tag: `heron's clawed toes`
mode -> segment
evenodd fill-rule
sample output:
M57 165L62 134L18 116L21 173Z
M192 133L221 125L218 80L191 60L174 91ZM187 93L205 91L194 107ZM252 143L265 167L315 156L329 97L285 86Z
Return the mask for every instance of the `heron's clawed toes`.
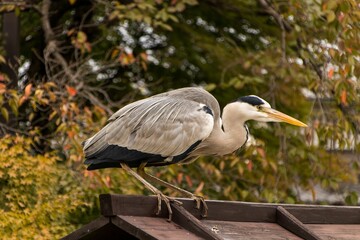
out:
M201 204L203 208L203 210L201 216L203 217L207 217L208 211L208 207L205 201L204 197L195 195L191 195L193 196L191 198L195 200L196 204L196 208L200 210L201 208Z
M170 203L171 199L170 198L159 191L159 192L156 193L158 199L158 203L156 215L159 215L161 211L161 204L163 200L168 210L169 214L168 221L171 221L172 217L172 211Z
M175 199L165 195L161 192L156 192L156 194L158 199L158 203L156 215L159 215L161 211L161 203L163 200L168 210L169 214L169 216L167 220L170 222L171 221L173 212L170 203L172 202L180 206L182 205L182 202L179 201Z

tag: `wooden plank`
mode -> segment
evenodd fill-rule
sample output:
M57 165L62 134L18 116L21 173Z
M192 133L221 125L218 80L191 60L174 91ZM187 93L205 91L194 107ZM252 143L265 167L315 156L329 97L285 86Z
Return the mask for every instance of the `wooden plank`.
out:
M209 209L207 220L237 221L250 222L263 222L274 223L276 220L276 207L272 205L267 204L247 203L242 202L222 201L207 201Z
M182 240L186 239L187 240L195 240L204 239L185 229L181 226L173 222L169 222L164 218L158 218L134 216L118 216L122 219L128 222L128 223L145 232L151 236L157 239L165 239ZM144 239L149 239L147 238L141 238ZM136 235L139 236L141 235Z
M177 223L183 227L184 228L192 232L205 239L212 240L221 240L220 236L213 232L209 229L201 222L190 213L183 208L183 207L176 204L172 204L173 214L173 221Z
M286 209L281 206L278 206L277 209L276 220L277 218L277 223L281 226L290 231L298 236L308 240L321 240L321 238L308 228L300 221L293 215L286 210Z
M221 201L207 200L209 211L207 220L238 221L249 222L276 222L276 207L281 206L305 224L315 224L319 223L330 224L360 224L360 207L344 206L338 206L283 204L253 203L245 202ZM154 196L137 196L104 194L100 195L101 211L104 216L124 215L141 216L147 216L156 217L155 213L158 199ZM177 198L183 203L183 207L196 218L201 219L199 211L194 208L194 201L190 199ZM166 207L163 203L160 217L167 217L167 211Z
M270 240L281 240L285 239L292 240L299 240L303 238L301 238L283 228L275 223L248 222L240 222L224 221L206 220L202 220L203 224L213 231L218 233L223 239L232 240L246 240L250 239L255 240L261 240L265 239Z
M131 216L140 216L157 217L156 213L157 207L157 198L154 196L148 197L150 196L140 196L124 195L120 195L102 194L99 196L100 200L101 215L106 216L114 216L118 215ZM165 204L162 202L162 211L158 217L167 218L168 216L168 212Z
M209 208L209 213L206 219L213 220L236 221L255 221L276 222L276 206L268 204L263 204L243 203L227 201L206 201ZM156 217L155 213L157 205L157 198L154 196L142 196L120 195L101 194L100 199L101 213L105 216L125 215L140 216L147 216ZM195 204L193 200L179 198L178 200L182 202L185 209L198 219L201 219L200 212L199 210L195 209ZM162 210L159 217L167 217L168 213L167 209L164 203L162 203Z
M319 236L323 239L335 240L360 240L360 225L352 224L306 224L306 226L316 233Z
M340 206L307 206L303 207L289 206L290 207L285 207L288 211L299 219L302 223L307 224L360 224L360 207Z
M100 201L101 211L102 215L107 216L118 216L124 220L126 216L131 216L135 217L137 216L150 217L156 221L156 218L160 219L164 224L166 226L170 226L171 223L167 223L165 219L167 219L168 215L168 211L165 205L166 204L162 204L162 210L160 215L158 217L155 213L157 206L157 197L133 196L123 196L104 194L106 195L100 195ZM218 239L217 236L210 232L206 227L202 225L200 221L182 207L181 207L176 204L172 204L173 216L173 222L177 223L187 230L201 237L209 239ZM192 200L187 202L188 207L194 206ZM133 234L133 229L129 230L126 230Z

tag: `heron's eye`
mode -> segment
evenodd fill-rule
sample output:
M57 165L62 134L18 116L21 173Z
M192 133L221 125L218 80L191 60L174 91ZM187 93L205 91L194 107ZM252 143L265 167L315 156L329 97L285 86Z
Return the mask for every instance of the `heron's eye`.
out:
M255 107L259 110L263 109L262 108L262 106L258 105Z

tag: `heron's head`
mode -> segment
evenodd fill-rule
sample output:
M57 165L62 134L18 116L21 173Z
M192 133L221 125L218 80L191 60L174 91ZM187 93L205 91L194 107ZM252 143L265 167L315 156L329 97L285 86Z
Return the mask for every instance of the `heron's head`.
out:
M285 122L294 125L303 127L307 127L307 125L300 121L283 113L276 110L272 108L268 102L257 96L253 95L241 97L233 103L235 108L239 113L245 121L249 120L253 120L263 122Z

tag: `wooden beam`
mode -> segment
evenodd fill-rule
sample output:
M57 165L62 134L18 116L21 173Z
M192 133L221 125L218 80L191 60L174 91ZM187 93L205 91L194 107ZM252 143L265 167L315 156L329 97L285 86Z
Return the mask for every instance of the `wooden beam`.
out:
M118 215L131 216L138 216L157 217L155 216L166 218L168 217L168 212L166 207L164 203L162 205L162 210L159 215L156 215L157 199L155 196L143 196L123 195L101 194L99 197L100 201L100 205L101 215L109 217Z
M171 206L172 206L173 214L173 221L181 226L185 229L196 234L197 235L205 239L214 240L221 240L222 238L218 235L210 230L210 229L191 214L187 211L183 207L176 204L177 203L172 203Z
M280 206L277 207L276 215L277 223L286 229L298 236L308 240L320 240L322 239L318 236L300 221L293 215L287 211L284 207Z
M292 204L277 204L261 203L206 200L209 210L207 220L233 221L252 222L261 222L276 223L277 206L281 206L298 219L304 224L360 224L360 207L356 206L334 206L314 205ZM154 196L140 196L100 194L101 212L103 216L127 215L156 217L155 211L157 206L157 198ZM191 214L198 219L201 219L200 212L194 208L194 201L190 199L186 199L178 198L178 200L183 203L183 207ZM166 218L168 213L165 205L163 203L161 212L159 216Z
M284 208L299 219L302 223L307 224L360 224L360 206L333 206L313 205L309 206L305 205L290 205L288 206L284 206Z

